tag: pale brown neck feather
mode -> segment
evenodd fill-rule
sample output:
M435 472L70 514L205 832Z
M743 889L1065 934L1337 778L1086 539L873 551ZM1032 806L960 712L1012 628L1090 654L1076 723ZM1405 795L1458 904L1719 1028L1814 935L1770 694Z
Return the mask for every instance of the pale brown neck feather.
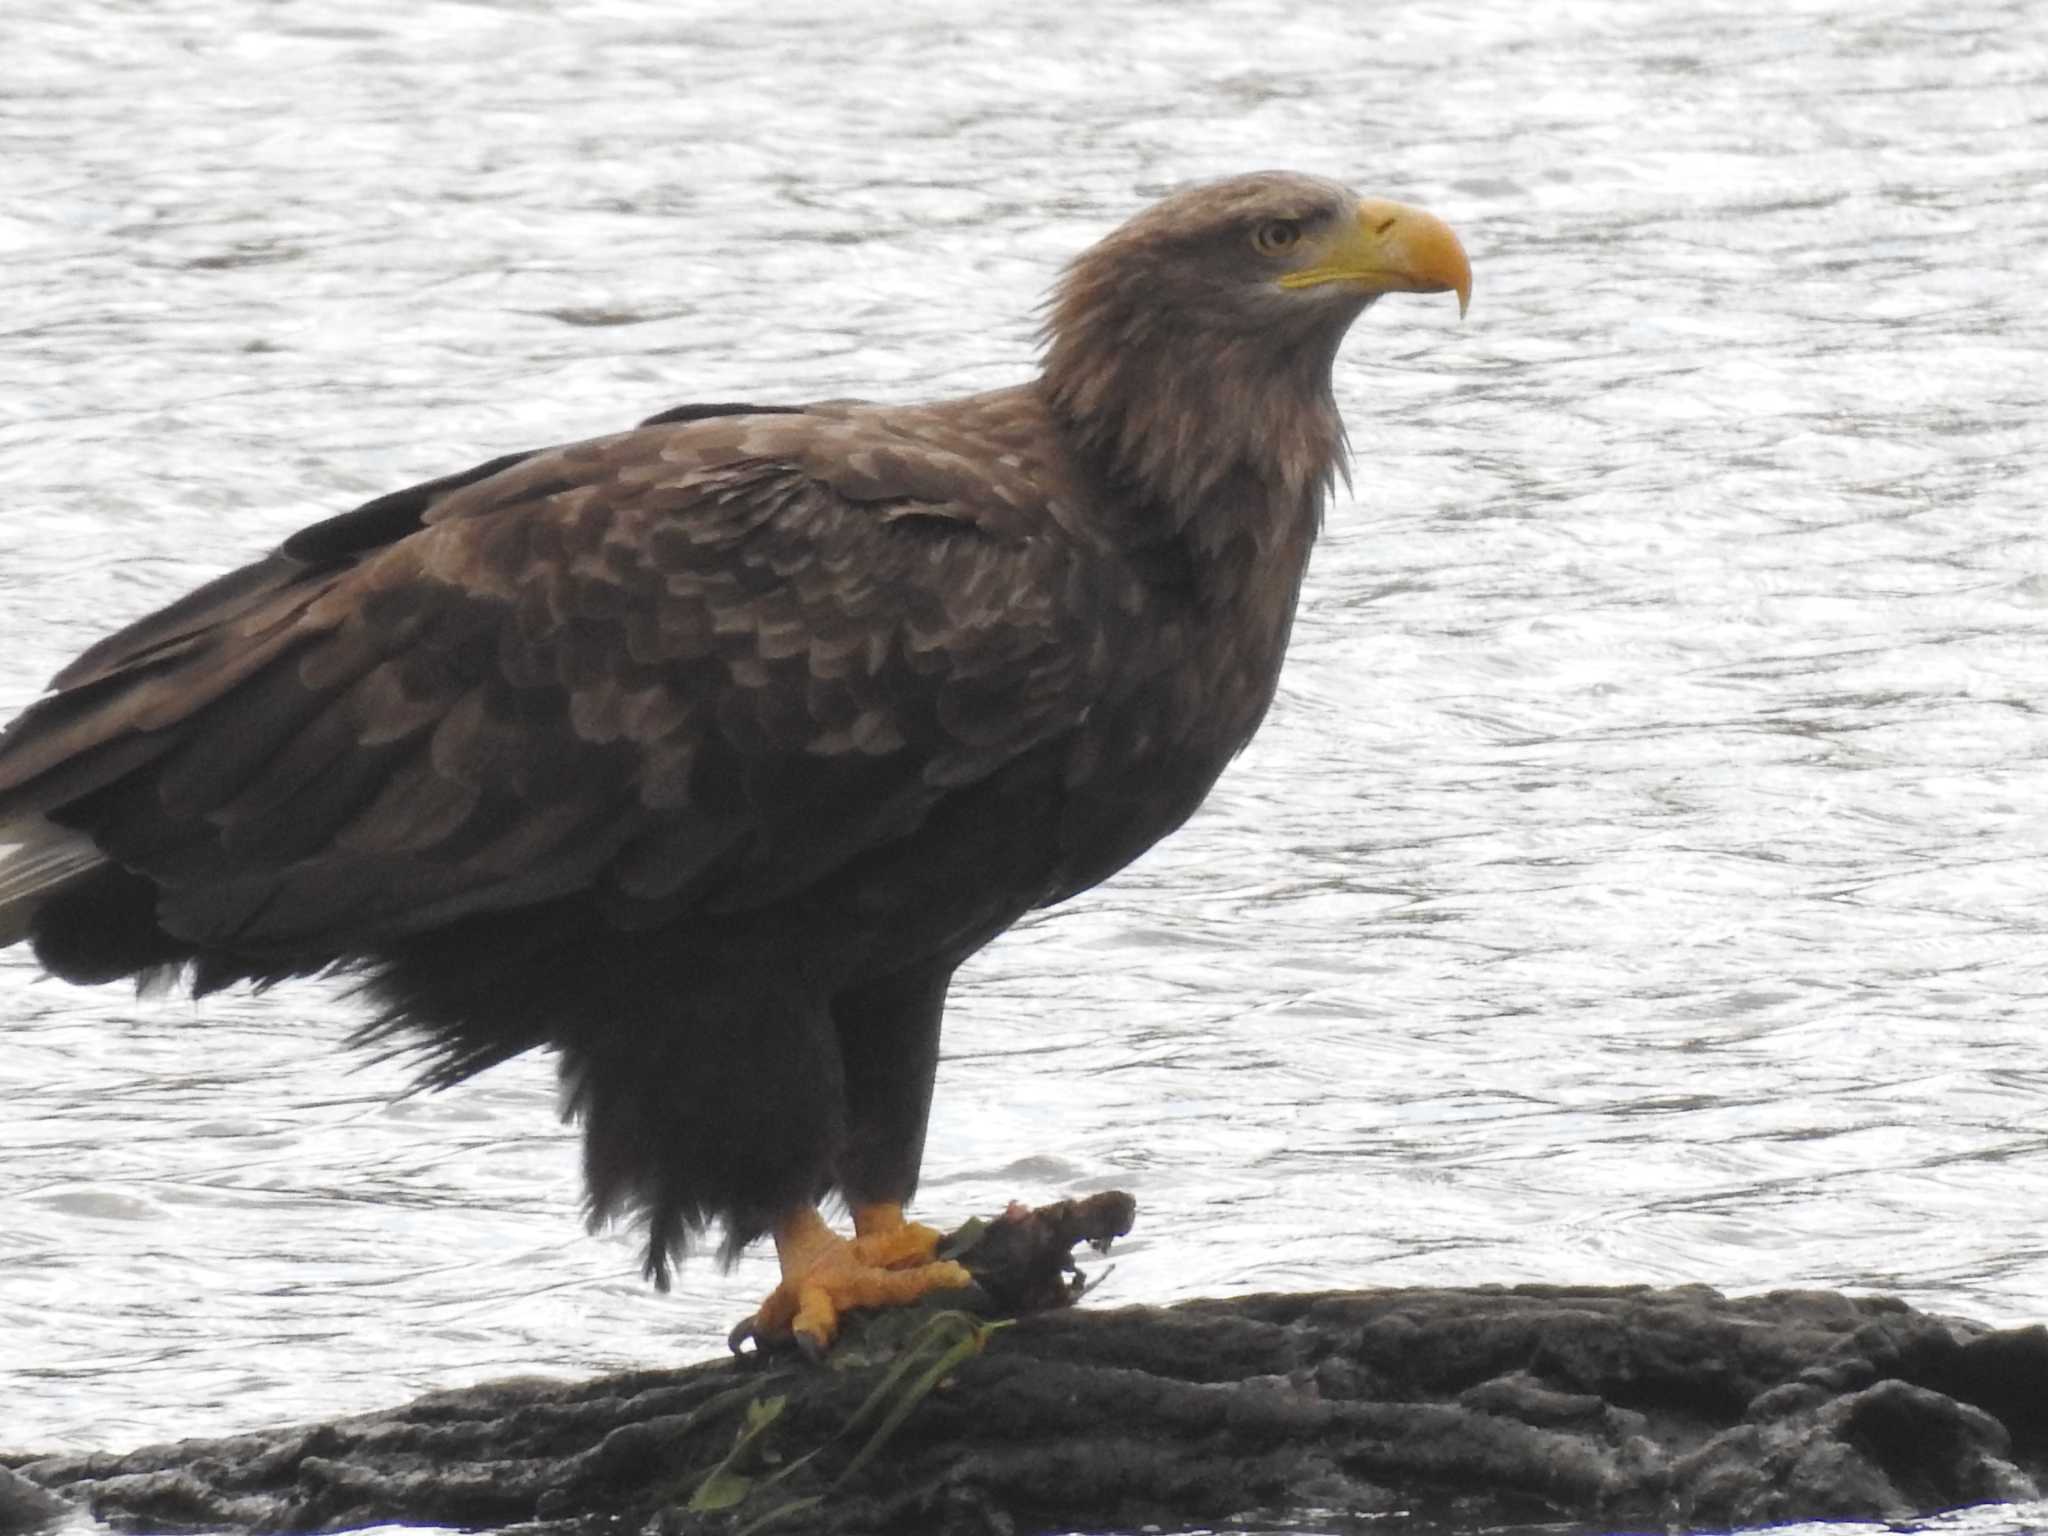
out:
M1362 304L1307 305L1276 297L1256 330L1236 314L1228 324L1199 325L1153 298L1127 262L1091 262L1092 252L1071 268L1053 299L1041 385L1049 407L1082 452L1115 487L1156 519L1153 537L1185 536L1198 552L1215 555L1247 535L1263 555L1296 545L1304 559L1332 484L1345 470L1345 437L1332 395L1331 370L1337 346Z

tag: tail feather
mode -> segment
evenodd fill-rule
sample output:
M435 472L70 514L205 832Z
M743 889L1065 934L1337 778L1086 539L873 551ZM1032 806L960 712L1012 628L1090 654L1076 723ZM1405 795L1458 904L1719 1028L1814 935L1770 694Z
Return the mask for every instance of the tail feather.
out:
M217 578L90 647L53 679L50 690L0 732L0 949L32 938L44 967L71 980L98 980L192 961L202 989L231 976L274 978L290 972L173 937L158 922L163 891L134 852L220 837L204 816L264 771L382 654L375 630L325 651L331 675L304 686L296 669L300 648L332 637L345 615L309 616L308 609L364 559L422 529L443 500L535 456L514 454L383 497L302 531L270 555ZM227 723L212 711L236 696L269 707ZM529 475L513 482L514 499L546 495L559 487ZM378 786L360 774L341 788L366 794ZM115 812L142 806L126 832Z
M35 816L0 825L0 949L27 938L34 913L51 897L107 863L107 859L88 836Z

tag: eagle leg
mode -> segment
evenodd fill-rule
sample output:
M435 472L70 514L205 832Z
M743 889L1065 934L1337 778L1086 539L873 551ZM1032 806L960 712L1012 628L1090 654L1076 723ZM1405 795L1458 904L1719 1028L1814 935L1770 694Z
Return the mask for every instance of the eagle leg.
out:
M910 1305L936 1290L970 1286L970 1273L957 1262L930 1260L939 1234L903 1220L899 1206L864 1206L856 1216L856 1239L848 1240L831 1231L815 1208L804 1206L785 1217L773 1232L783 1279L754 1315L739 1325L728 1340L735 1349L749 1337L760 1343L791 1339L811 1358L821 1358L837 1334L840 1314L851 1309Z

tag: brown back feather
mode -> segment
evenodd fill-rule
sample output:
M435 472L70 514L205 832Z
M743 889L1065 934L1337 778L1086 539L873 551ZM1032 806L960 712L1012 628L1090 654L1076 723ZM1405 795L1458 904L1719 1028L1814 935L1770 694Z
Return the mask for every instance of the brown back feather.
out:
M366 505L99 645L0 740L0 813L46 810L158 885L163 929L193 947L330 962L388 935L586 891L624 925L659 920L691 905L728 912L779 899L914 828L935 802L1079 721L1108 679L1091 612L1046 601L1069 547L1041 511L985 490L972 421L854 411L691 421L510 459Z

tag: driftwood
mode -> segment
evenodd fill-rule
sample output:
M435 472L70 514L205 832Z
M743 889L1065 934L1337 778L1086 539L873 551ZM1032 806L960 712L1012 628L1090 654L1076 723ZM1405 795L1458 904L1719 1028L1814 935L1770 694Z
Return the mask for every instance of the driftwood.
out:
M1717 1527L1817 1518L1896 1519L1984 1501L2033 1499L2048 1482L2048 1330L1993 1331L1887 1300L1798 1290L1732 1301L1710 1290L1527 1286L1257 1296L1160 1308L1049 1310L1006 1324L953 1311L859 1319L824 1367L777 1352L577 1383L514 1381L431 1395L403 1407L340 1422L112 1454L1 1457L0 1531L36 1529L80 1505L120 1529L275 1532L400 1523L563 1533L1099 1531L1366 1516L1381 1530L1576 1521L1642 1528ZM1055 1304L1072 1296L1065 1244L1128 1227L1129 1203L1102 1198L997 1221L965 1260L1015 1284L1004 1305Z

